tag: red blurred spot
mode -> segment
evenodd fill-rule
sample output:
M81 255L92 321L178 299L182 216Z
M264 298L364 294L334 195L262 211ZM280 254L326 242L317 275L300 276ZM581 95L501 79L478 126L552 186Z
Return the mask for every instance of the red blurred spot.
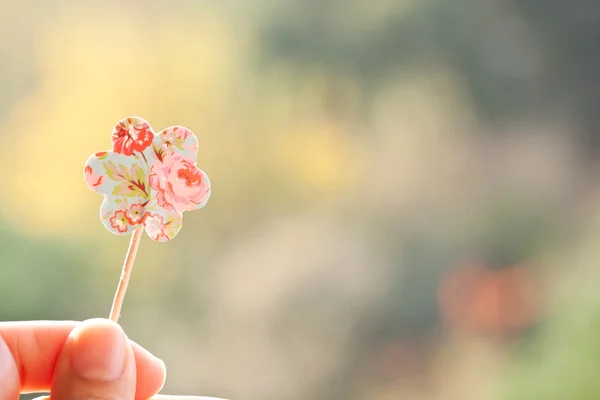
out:
M531 275L525 272L525 268L521 266L514 266L497 270L491 270L480 264L453 269L442 281L440 285L438 298L440 311L444 321L450 329L482 334L516 334L529 326L536 321L539 316L538 291Z

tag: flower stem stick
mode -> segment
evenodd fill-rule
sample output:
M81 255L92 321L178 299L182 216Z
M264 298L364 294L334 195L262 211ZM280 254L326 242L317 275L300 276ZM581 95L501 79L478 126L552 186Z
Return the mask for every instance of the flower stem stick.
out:
M132 235L130 243L123 266L122 272L112 306L109 318L113 321L118 322L122 306L131 274L143 231L143 226L137 227Z

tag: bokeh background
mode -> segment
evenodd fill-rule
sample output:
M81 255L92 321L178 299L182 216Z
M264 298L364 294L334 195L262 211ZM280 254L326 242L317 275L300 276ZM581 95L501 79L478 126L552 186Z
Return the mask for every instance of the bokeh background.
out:
M141 115L157 129L176 124L187 126L200 138L199 166L208 173L214 188L205 209L186 215L181 235L165 245L143 239L120 321L130 336L166 361L169 373L164 393L209 395L238 400L488 400L594 400L600 398L600 69L600 3L593 0L167 0L90 1L0 0L0 320L81 319L107 316L129 239L106 232L97 215L102 198L84 185L82 167L90 153L109 148L112 126L124 116Z

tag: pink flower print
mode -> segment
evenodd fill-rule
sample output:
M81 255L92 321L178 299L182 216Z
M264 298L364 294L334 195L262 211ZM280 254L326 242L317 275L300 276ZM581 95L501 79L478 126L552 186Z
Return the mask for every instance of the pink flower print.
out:
M156 145L156 158L162 161L165 155L172 151L176 152L191 159L195 159L198 151L198 143L195 135L187 128L180 126L174 126L165 129L158 134L154 142Z
M164 224L164 220L161 215L155 214L154 215L148 212L144 215L143 222L146 232L151 239L155 241L164 241L160 239L167 239L166 230L166 225Z
M85 174L85 180L89 187L96 191L97 191L99 187L104 181L105 177L101 175L100 176L95 173L90 165L86 166L84 170Z
M118 122L112 132L113 151L98 151L88 158L84 168L85 181L91 189L103 195L104 200L100 208L100 216L103 224L110 232L121 235L133 232L142 223L148 235L155 241L167 241L176 236L182 227L182 212L198 209L205 205L211 193L209 180L205 173L196 167L195 161L198 148L197 138L189 129L179 126L172 126L155 134L148 122L138 117L129 117Z
M132 204L127 212L127 217L131 222L132 223L130 224L137 225L142 222L144 215L145 209L143 204Z
M166 151L172 150L172 147L183 149L185 142L187 138L190 133L190 131L185 128L181 127L174 127L169 130L165 130L162 134L164 142L162 148Z
M115 211L114 216L110 220L111 227L122 233L127 232L128 228L128 225L132 224L132 221L127 217L126 212L122 210L117 210L119 211Z
M112 134L113 150L116 153L130 156L135 152L142 152L151 145L154 135L150 126L147 122L138 118L127 118L118 123L114 129Z
M156 197L159 205L167 211L173 210L180 214L185 211L191 211L202 207L207 201L210 195L210 185L208 178L204 172L197 168L192 160L172 151L166 154L161 161L153 162L150 172L150 186L156 193Z

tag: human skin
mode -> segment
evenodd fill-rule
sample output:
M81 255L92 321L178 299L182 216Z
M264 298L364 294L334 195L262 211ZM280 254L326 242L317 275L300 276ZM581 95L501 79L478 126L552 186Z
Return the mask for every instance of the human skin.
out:
M162 388L167 374L164 363L140 346L128 339L119 325L108 320L95 319L82 322L60 321L6 322L0 324L0 400L18 400L19 394L37 392L50 392L53 400L69 400L85 398L92 398L98 400L144 400L153 396Z

